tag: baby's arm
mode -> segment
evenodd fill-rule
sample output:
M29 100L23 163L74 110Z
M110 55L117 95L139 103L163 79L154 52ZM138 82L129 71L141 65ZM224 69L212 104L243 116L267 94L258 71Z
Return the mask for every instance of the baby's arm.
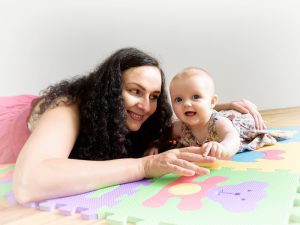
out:
M172 124L172 138L174 139L178 139L176 138L180 137L182 129L182 122L178 120L175 120Z
M212 142L205 143L203 146L203 155L208 155L213 156L217 158L222 159L230 157L235 154L238 150L240 145L240 140L239 135L237 131L232 124L230 120L224 117L218 117L218 119L215 124L216 126L216 130L217 134L221 141L219 143L214 141Z
M227 118L223 117L219 117L217 121L216 122L216 131L218 135L222 141L219 143L222 144L224 146L227 151L227 153L229 156L233 156L238 150L240 146L240 141L239 134L235 128L234 127L231 121Z

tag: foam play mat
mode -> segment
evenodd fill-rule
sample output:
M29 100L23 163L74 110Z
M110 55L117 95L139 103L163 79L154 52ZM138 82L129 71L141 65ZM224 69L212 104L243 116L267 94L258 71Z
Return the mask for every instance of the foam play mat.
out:
M27 207L34 207L38 210L51 211L58 209L61 214L68 216L79 213L82 219L106 219L110 225L133 223L139 225L184 225L189 224L198 225L238 225L242 224L261 225L270 224L274 225L295 224L300 224L300 128L286 128L289 132L294 132L293 138L280 142L275 145L262 148L258 150L241 153L236 155L230 160L220 160L213 164L201 165L211 167L211 174L203 176L183 177L171 174L158 178L144 180L105 188L83 194L53 199L41 202L28 204ZM14 165L0 165L0 197L13 205L14 198L10 188Z

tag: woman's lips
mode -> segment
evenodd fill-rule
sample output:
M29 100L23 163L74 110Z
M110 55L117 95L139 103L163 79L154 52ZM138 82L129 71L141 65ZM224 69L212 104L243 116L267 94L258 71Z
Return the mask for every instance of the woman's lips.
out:
M142 115L140 115L130 111L128 111L129 114L132 119L138 121L142 121L144 116Z

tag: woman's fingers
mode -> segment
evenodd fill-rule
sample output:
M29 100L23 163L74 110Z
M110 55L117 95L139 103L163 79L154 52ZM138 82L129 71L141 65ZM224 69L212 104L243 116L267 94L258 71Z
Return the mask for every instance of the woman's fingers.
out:
M179 149L177 149L179 157L178 155L178 157L183 159L195 162L199 162L210 163L215 161L216 160L215 156L210 154L211 142L207 142L209 143L205 143L202 147L187 147ZM192 157L194 158L181 158L184 156L188 156L188 155ZM192 155L187 154L183 154L185 153L189 153ZM195 161L196 160L198 161Z
M256 105L250 101L245 99L243 99L243 100L248 108L249 112L252 116L253 117L255 122L256 128L260 130L262 129L266 129L266 126L261 115L258 110Z
M235 110L239 112L244 114L249 113L248 107L247 107L245 103L241 100L242 101L235 101L231 103L231 107L230 108Z
M252 112L249 113L252 115L252 116L254 120L256 129L260 130L262 126L260 122L257 114Z
M207 168L203 168L198 166L193 163L189 162L185 160L182 160L178 159L173 161L171 167L173 170L172 172L174 173L175 172L180 175L191 176L195 175L196 174L209 174L209 170Z
M175 151L177 150L179 152L183 152L181 153L186 152L198 154L202 153L201 148L202 147L196 147L192 146L190 147L189 147L180 148L176 149L170 151Z
M173 174L174 172L180 175L191 176L197 174L207 174L209 173L209 169L201 167L197 166L199 165L194 164L194 162L201 163L211 163L217 160L213 157L209 156L203 156L197 153L192 153L195 151L198 153L199 149L192 148L194 149L185 149L176 154L176 158L170 163L173 170ZM194 151L193 152L188 152L188 150Z
M217 160L213 157L209 156L204 156L199 153L201 148L197 147L188 148L176 149L170 150L166 152L156 155L149 156L144 158L143 162L143 166L145 177L154 177L163 175L169 173L174 173L179 175L190 176L197 174L209 174L209 170L206 168L202 168L193 163L211 163Z
M200 163L207 162L214 162L215 160L215 158L210 156L205 156L198 154L186 152L183 152L179 154L178 153L177 158L180 159L190 162L202 162Z
M247 113L251 114L255 122L256 129L266 129L266 126L261 115L258 110L256 105L250 101L246 99L241 99L243 100L232 102L232 108L241 113Z
M201 147L193 147L195 146L190 147L186 147L178 149L176 149L180 152L187 152L192 153L199 154L204 156L204 147L207 145L205 144ZM209 149L208 150L209 152Z
M257 129L261 130L266 129L266 127L265 122L264 122L262 117L260 113L258 111L257 113L253 113L251 114L254 119L256 128Z

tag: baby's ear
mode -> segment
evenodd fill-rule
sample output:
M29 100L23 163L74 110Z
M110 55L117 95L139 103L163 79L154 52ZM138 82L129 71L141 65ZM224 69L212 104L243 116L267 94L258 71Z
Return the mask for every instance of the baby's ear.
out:
M214 108L215 107L217 103L218 97L217 95L213 95L211 99L211 108Z

